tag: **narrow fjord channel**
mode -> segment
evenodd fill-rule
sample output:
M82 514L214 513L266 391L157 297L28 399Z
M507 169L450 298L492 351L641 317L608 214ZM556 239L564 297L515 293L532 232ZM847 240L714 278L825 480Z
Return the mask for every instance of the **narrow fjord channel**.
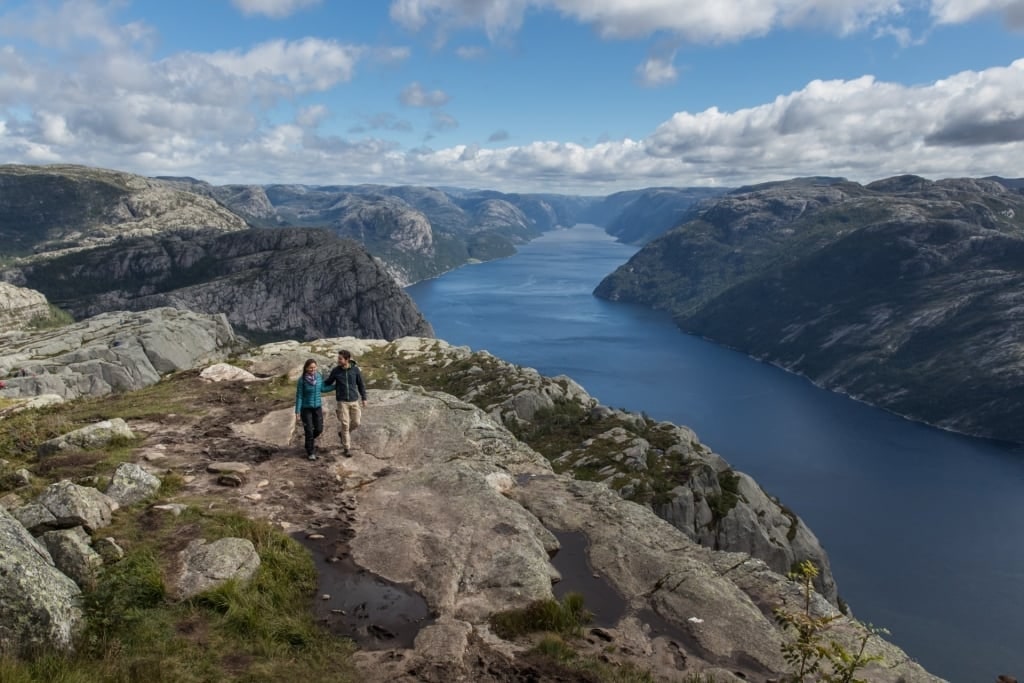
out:
M407 289L442 340L489 352L547 375L569 375L604 404L693 427L701 440L803 517L829 553L841 594L860 619L891 630L891 639L932 672L957 683L993 681L998 673L1024 674L1024 453L1021 449L951 434L909 421L815 387L801 378L679 331L666 316L626 304L601 301L590 294L599 281L636 252L591 225L547 233L507 259L466 267Z

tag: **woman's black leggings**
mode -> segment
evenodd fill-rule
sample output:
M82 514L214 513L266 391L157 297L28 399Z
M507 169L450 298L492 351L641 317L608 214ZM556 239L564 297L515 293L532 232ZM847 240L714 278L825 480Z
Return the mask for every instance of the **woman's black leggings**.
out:
M308 456L314 454L314 441L323 431L323 413L321 407L312 408L308 407L303 407L300 412L301 419L303 426L305 438L305 450Z

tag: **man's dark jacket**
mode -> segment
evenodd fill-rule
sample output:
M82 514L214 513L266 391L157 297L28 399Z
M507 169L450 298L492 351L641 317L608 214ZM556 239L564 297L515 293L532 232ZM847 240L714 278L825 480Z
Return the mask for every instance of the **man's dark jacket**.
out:
M343 368L339 365L334 367L324 382L324 386L335 386L336 398L339 402L348 402L361 400L365 401L367 396L364 381L356 361L350 359L348 368Z

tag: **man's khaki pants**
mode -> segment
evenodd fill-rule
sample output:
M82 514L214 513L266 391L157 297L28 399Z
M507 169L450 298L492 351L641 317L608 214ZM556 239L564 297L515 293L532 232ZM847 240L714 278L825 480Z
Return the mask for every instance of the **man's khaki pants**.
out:
M337 407L337 415L340 425L339 435L343 447L347 449L351 447L350 433L359 427L361 419L361 406L359 401L351 401L347 402L338 402Z

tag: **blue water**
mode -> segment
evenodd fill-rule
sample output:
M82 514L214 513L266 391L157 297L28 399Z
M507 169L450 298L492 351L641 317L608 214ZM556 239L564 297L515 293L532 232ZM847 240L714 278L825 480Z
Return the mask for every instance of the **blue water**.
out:
M408 291L443 340L481 350L548 375L568 374L603 403L692 427L701 440L803 517L829 552L840 593L860 619L890 629L892 639L930 671L956 683L991 682L1002 672L1024 678L1024 452L1012 447L955 435L911 422L811 385L804 379L679 331L666 316L627 304L601 301L590 294L599 281L636 252L591 225L547 233L507 259L462 268L437 279L410 286Z

